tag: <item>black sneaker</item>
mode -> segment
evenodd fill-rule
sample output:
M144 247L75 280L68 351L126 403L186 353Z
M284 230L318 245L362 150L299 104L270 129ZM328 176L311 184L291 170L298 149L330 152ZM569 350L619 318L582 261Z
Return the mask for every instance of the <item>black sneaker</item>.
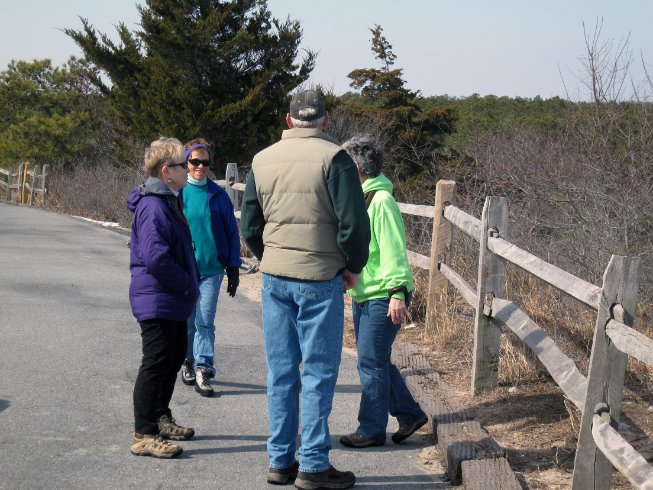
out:
M214 377L209 369L197 368L195 371L195 391L199 393L201 396L208 397L213 397L214 393L214 389L210 384L210 380Z
M184 361L184 362L181 368L181 377L182 381L185 385L192 386L195 384L196 376L193 367L193 361Z
M299 463L296 459L295 461L291 466L284 468L279 469L275 468L269 468L267 478L267 482L271 484L275 484L284 485L290 481L296 479L299 469Z
M392 435L392 439L395 444L399 444L400 443L409 437L420 428L425 425L428 421L428 417L425 415L424 417L417 420L410 425L400 426L398 430Z
M347 471L342 473L331 466L327 470L317 473L306 473L299 470L295 483L295 487L304 490L331 489L344 489L351 488L355 483L356 479L354 473Z
M376 439L368 438L358 432L354 432L354 433L340 437L340 443L345 446L353 448L364 448L374 446L383 446L385 443L385 439Z

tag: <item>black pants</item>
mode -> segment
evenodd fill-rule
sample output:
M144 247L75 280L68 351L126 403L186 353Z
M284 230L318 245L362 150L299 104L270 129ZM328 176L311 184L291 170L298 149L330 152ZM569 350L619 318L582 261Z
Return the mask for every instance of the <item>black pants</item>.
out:
M135 432L142 434L159 434L157 420L163 415L171 416L169 405L174 389L177 374L180 369L185 357L187 349L187 326L185 321L177 321L158 319L152 319L140 322L141 329L143 357L134 388L133 398L134 404Z

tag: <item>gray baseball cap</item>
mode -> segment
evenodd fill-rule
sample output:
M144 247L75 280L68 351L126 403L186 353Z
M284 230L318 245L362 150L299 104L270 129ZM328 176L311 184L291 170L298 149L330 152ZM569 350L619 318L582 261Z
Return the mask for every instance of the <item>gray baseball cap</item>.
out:
M325 104L323 96L315 90L311 89L297 92L293 96L290 103L290 116L295 119L305 121L311 121L319 118L325 116ZM303 109L314 109L312 110L306 110Z

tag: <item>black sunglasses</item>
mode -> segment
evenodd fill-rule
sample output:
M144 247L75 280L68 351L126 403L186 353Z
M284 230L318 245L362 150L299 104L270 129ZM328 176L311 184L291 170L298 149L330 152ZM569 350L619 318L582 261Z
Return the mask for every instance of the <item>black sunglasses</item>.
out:
M209 168L211 165L211 161L208 159L204 159L192 158L194 159L189 159L188 162L194 166L199 166L201 163L205 168Z
M180 166L185 169L189 168L188 167L187 162L184 161L184 162L172 164L165 165L170 168L171 167L175 167Z

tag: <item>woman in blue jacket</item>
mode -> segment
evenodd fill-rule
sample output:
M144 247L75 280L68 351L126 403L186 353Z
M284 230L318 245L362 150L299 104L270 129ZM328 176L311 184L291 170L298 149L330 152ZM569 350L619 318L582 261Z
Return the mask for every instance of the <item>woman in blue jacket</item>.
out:
M135 432L131 450L132 454L168 458L177 457L183 449L165 439L188 440L194 435L193 429L181 427L175 423L169 408L176 378L185 356L187 344L186 320L192 311L198 296L198 277L190 232L178 198L178 191L187 183L187 164L183 156L183 148L179 139L162 137L151 143L144 156L147 180L132 191L127 201L127 208L134 213L130 244L130 264L131 280L129 294L132 311L140 325L143 355L133 394L135 423Z
M214 365L215 337L215 318L220 287L226 270L227 280L227 293L233 298L239 283L240 241L233 206L226 192L208 177L213 155L208 144L204 139L193 139L184 146L184 158L189 167L188 184L180 194L183 204L183 209L191 230L200 277L200 296L195 308L188 319L188 347L182 371L182 381L188 385L194 385L197 392L202 396L211 397L215 394L210 382L216 372Z

